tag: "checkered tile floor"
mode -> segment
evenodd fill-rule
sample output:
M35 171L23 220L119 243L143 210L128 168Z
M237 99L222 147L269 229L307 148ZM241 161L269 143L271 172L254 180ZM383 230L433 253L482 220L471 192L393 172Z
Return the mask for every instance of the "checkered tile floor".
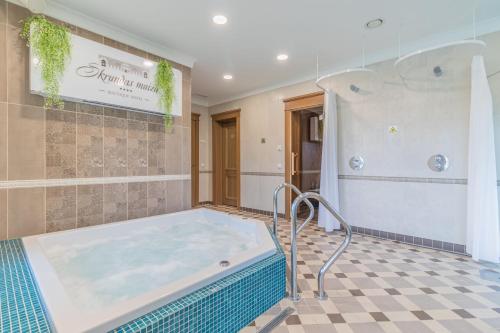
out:
M329 299L322 302L314 298L313 292L316 288L316 273L343 238L341 232L329 236L312 224L298 236L298 283L302 293L302 301L294 303L286 299L258 318L250 326L243 329L241 333L255 332L288 305L296 311L272 333L317 333L346 332L363 333L394 332L415 333L438 332L467 333L500 331L500 285L480 278L479 271L482 266L466 257L424 248L420 248L366 236L354 235L350 246L334 265L324 279ZM238 211L227 207L209 207L218 210L271 222L271 217ZM285 249L289 251L289 224L282 219L279 229L280 241Z

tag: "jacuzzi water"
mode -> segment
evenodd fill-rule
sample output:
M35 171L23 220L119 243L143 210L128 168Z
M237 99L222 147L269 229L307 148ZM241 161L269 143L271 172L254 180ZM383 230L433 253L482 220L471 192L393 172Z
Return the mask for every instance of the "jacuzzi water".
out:
M185 295L214 281L274 253L275 247L263 222L247 220L206 209L197 209L189 211L81 229L24 238L23 242L39 288L42 294L55 330L59 332L98 331L112 329L153 309ZM230 262L230 267L220 267L219 262L225 260Z
M118 235L110 235L102 233L87 232L77 237L69 237L62 235L41 240L41 245L48 259L72 300L81 308L100 308L141 294L177 280L191 274L195 274L214 263L230 258L257 246L257 242L254 235L234 228L229 225L209 222L200 215L190 220L181 220L174 223L146 223L141 229L128 233L124 230Z

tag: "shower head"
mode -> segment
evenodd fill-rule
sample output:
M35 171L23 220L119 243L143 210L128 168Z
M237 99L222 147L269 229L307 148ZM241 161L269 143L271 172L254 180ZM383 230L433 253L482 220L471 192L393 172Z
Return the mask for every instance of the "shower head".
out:
M437 77L441 77L443 75L443 71L441 67L440 66L436 66L433 68L433 72L436 78Z
M355 93L359 93L360 89L359 87L353 84L350 85L350 90Z

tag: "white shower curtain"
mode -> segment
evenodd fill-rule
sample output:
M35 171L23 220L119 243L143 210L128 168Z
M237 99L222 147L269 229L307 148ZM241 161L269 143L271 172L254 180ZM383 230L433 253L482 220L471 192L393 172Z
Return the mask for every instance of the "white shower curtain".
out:
M320 195L324 197L332 206L335 210L339 211L339 190L338 179L337 148L337 115L336 94L330 90L326 90L325 97L323 127L322 156L321 167L320 190ZM339 229L340 225L338 221L320 204L318 219L319 226L325 228L325 231L329 232L335 229Z
M467 189L467 241L466 248L468 253L472 255L474 260L483 260L498 263L500 256L500 237L497 188L496 158L495 153L492 98L482 56L475 56L472 61L471 74L471 103L469 133L468 182Z

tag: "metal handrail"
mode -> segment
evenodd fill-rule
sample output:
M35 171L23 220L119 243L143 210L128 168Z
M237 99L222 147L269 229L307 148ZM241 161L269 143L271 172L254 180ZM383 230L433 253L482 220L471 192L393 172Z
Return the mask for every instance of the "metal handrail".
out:
M278 213L278 194L283 188L287 187L293 190L297 195L301 195L302 193L295 185L288 183L284 182L277 187L276 188L273 195L273 232L276 237L277 235ZM313 219L314 215L314 207L309 200L306 199L304 200L308 206L310 210L309 216L299 228L297 232L303 229L303 227Z
M340 223L343 227L346 234L343 242L321 268L318 274L318 298L322 300L328 298L324 290L324 277L326 273L333 264L344 251L351 241L352 235L352 231L350 226L344 219L330 204L326 199L317 193L311 192L306 192L299 195L293 202L291 210L291 224L292 228L291 233L291 267L290 271L291 289L291 299L294 301L298 301L300 297L297 290L297 246L296 241L297 233L296 224L298 207L302 201L308 200L310 198L318 200Z

